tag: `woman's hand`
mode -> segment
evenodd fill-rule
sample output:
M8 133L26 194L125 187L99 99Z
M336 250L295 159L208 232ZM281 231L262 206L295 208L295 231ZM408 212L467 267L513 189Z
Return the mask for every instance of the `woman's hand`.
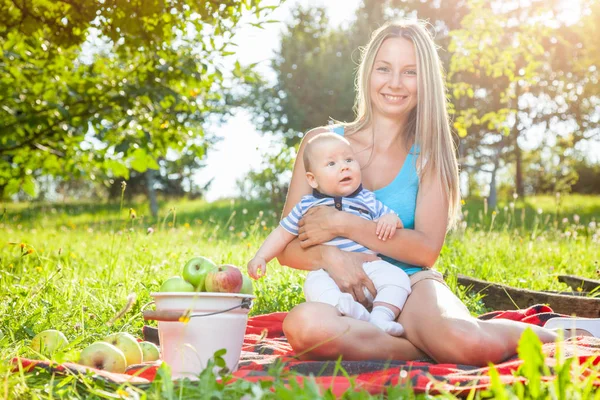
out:
M375 297L376 291L374 284L366 274L363 268L363 263L380 259L378 255L343 251L333 246L323 246L323 268L331 277L335 282L341 291L353 295L354 299L367 307L368 302L365 296L364 287Z
M340 235L340 227L344 212L341 212L332 207L326 206L311 207L300 220L298 224L298 236L302 248L307 248L316 245L324 243Z

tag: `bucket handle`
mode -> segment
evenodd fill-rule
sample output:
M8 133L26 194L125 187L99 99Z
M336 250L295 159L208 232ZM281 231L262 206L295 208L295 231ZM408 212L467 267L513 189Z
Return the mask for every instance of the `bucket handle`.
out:
M152 320L170 322L182 322L195 317L203 317L215 315L227 312L239 308L250 309L252 305L252 298L244 298L240 304L224 310L203 314L191 314L192 310L179 311L173 310L147 310L143 311L143 316L144 320Z

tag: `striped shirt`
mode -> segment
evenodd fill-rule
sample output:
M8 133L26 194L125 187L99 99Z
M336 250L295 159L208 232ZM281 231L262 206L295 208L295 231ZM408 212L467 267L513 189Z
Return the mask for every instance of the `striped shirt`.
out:
M374 220L388 213L395 213L392 210L376 199L374 193L365 189L360 185L356 191L347 197L343 197L339 196L335 197L326 195L314 190L312 195L305 195L286 217L281 220L280 224L285 230L294 235L298 236L298 222L302 217L310 208L318 206L331 206L340 211L345 211L369 220ZM374 252L358 243L346 238L341 237L337 237L323 244L336 246L342 250L347 251L374 254Z

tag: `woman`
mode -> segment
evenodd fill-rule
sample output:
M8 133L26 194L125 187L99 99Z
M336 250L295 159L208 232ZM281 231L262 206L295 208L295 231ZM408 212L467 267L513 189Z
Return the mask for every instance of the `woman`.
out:
M447 231L457 219L460 201L457 163L446 110L446 95L441 65L432 39L425 27L417 21L400 21L388 24L375 31L363 54L357 77L356 119L352 123L342 124L333 130L349 139L362 170L364 187L375 192L377 198L396 212L406 228L398 231L392 239L383 242L375 236L375 223L328 207L315 208L302 220L298 238L291 242L279 258L280 264L303 270L325 269L343 291L353 294L357 301L364 302L363 286L375 294L373 285L363 272L362 263L377 258L363 254L344 252L334 247L320 244L338 236L347 237L383 255L410 275L412 291L398 320L406 329L405 337L399 338L391 336L369 323L343 316L332 306L322 303L303 303L291 310L284 322L284 331L294 350L305 359L336 359L341 354L345 360L380 359L412 360L428 355L436 361L476 365L499 362L513 355L522 332L527 327L532 328L543 342L553 342L557 336L552 330L507 320L478 321L450 290L439 273L431 269L439 255ZM283 214L287 215L302 196L312 192L306 180L302 157L306 141L328 128L316 128L307 133L299 149Z

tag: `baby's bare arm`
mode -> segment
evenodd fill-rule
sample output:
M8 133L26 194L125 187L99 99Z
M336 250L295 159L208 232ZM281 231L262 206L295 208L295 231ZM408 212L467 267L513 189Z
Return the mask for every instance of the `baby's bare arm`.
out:
M257 252L253 259L248 262L247 267L248 273L253 279L257 279L265 275L266 271L266 264L283 251L289 242L291 242L295 236L287 231L281 226L278 226L267 238Z

